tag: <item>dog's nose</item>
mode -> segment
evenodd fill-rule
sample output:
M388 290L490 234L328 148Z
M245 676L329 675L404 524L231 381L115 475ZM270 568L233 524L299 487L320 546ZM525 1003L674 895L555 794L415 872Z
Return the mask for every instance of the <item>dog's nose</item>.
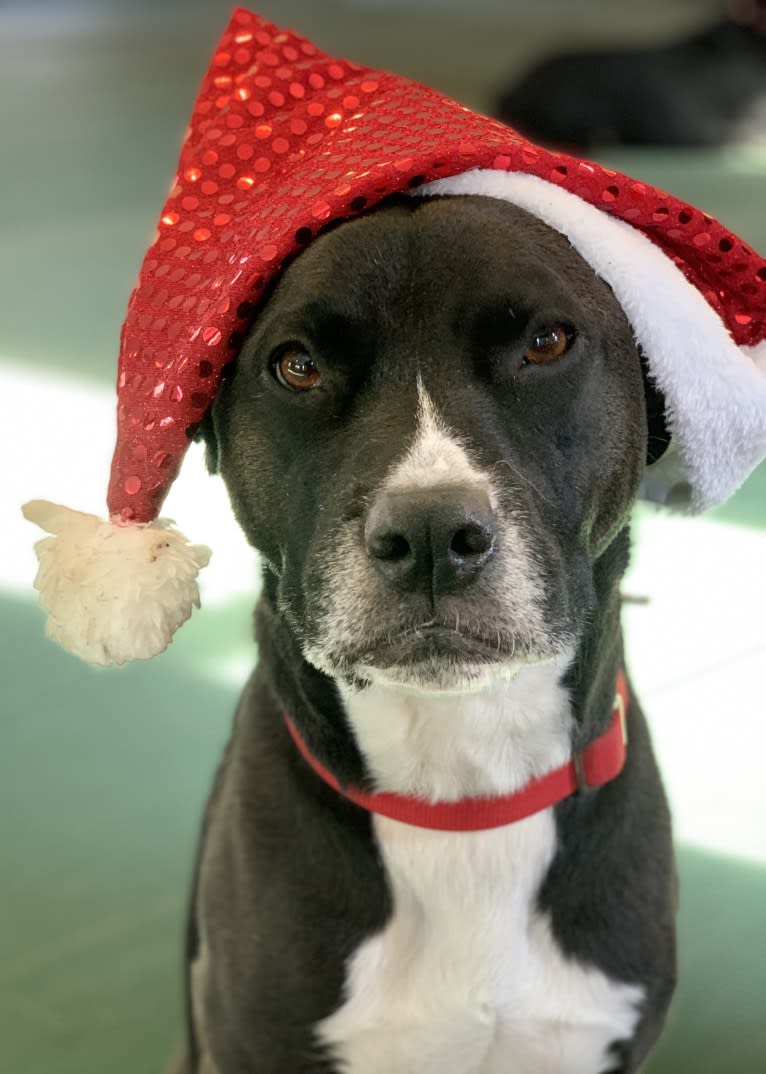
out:
M391 586L404 592L427 591L435 595L458 592L473 581L493 555L496 536L496 519L487 493L483 490L465 487L446 487L439 489L381 493L372 506L365 525L365 539L367 552L376 570Z

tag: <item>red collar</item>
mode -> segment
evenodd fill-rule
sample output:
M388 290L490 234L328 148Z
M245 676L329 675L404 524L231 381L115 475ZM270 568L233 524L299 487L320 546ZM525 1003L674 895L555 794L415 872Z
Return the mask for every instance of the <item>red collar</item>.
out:
M621 671L617 675L613 714L608 729L567 763L530 782L512 793L495 797L474 797L445 802L432 802L419 797L386 792L368 793L353 787L341 787L336 778L310 752L289 716L284 717L292 738L305 760L323 780L348 799L366 810L418 827L450 831L472 831L496 828L522 819L554 805L575 792L600 786L614 779L621 771L625 762L627 740L626 719L628 696L625 674Z

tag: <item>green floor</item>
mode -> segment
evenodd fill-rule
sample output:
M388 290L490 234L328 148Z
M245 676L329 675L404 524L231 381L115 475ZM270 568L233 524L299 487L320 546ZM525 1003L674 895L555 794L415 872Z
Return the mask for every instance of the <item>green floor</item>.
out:
M191 97L229 3L131 5L114 0L79 14L68 4L6 7L0 17L0 99L9 112L3 135L0 264L0 396L9 451L0 481L3 543L0 572L0 1074L159 1074L180 1035L180 926L198 818L241 682L255 655L248 635L255 567L226 511L224 495L193 457L167 507L186 532L216 548L205 604L166 654L148 664L102 674L82 666L43 638L41 617L29 588L32 533L16 514L16 503L37 494L100 511L111 435L115 346L127 294L168 183ZM766 793L759 767L766 748L766 711L760 677L766 646L766 471L763 467L728 505L703 521L674 520L639 510L635 564L627 588L650 599L626 613L632 668L648 710L676 814L682 882L681 983L669 1026L647 1074L761 1074L766 1067L766 833ZM484 23L424 14L405 20L409 4L383 15L373 2L284 2L259 4L266 13L314 33L328 48L414 74L480 107L508 64L543 47L552 35L546 20L525 9L514 29L507 11ZM621 153L611 163L702 204L755 244L766 248L766 146L730 153ZM596 36L636 26L635 14L608 6ZM568 7L571 35L588 39L587 3ZM666 21L673 5L652 5Z

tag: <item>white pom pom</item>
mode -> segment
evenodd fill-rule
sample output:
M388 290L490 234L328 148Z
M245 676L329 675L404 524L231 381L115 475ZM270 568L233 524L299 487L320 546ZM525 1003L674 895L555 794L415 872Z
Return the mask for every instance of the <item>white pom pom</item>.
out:
M103 665L120 664L157 655L168 646L174 633L200 604L197 575L210 559L210 548L190 545L183 535L171 529L169 520L161 519L150 524L118 524L37 499L23 506L24 517L52 535L35 544L40 567L34 583L40 594L39 603L49 615L46 634L88 662Z

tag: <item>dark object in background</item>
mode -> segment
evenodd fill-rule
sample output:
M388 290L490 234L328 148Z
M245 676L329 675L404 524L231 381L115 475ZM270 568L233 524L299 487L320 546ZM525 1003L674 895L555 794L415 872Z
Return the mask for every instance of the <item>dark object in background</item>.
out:
M543 61L500 95L494 110L501 119L536 141L572 148L617 145L712 146L727 142L747 140L766 134L766 0L750 0L730 5L727 19L691 37L661 47L559 54Z

